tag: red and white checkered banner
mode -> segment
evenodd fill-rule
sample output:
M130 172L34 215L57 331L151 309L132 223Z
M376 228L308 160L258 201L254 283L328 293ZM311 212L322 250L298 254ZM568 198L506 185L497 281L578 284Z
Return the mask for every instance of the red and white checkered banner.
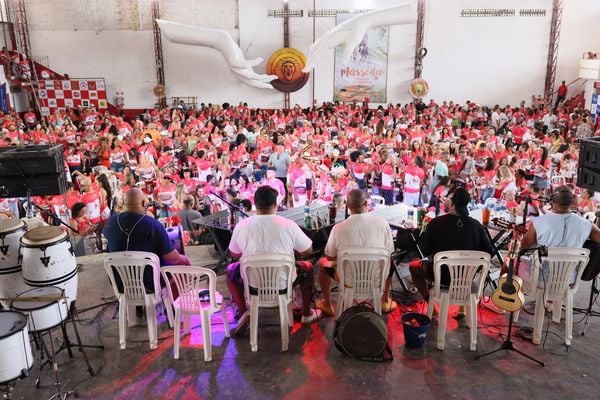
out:
M97 109L108 109L106 88L104 79L72 79L70 80L39 80L38 96L40 105L40 111L43 116L48 116L58 109L63 110L67 107L74 108L80 107L85 108L93 106Z

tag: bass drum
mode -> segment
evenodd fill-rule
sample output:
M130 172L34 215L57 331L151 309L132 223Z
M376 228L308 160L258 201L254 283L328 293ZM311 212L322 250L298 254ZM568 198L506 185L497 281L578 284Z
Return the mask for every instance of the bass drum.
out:
M23 276L26 284L33 287L57 286L64 290L69 302L76 301L78 282L77 266L73 248L67 234L62 228L53 226L45 226L28 231L21 239L21 252L23 272Z
M9 311L0 311L0 385L11 382L17 379L25 377L33 365L34 359L32 355L27 326L27 317L23 314L19 312Z
M0 221L0 298L13 297L28 288L23 279L21 264L19 258L19 247L20 239L26 231L26 224L22 221L18 219L5 219Z
M68 316L68 311L67 302L65 298L57 300L39 301L17 300L11 301L11 309L19 311L27 315L31 332L41 332L55 327L61 324ZM57 287L49 286L29 290L18 295L17 298L21 298L36 297L40 298L47 297L61 297L64 293L63 289Z

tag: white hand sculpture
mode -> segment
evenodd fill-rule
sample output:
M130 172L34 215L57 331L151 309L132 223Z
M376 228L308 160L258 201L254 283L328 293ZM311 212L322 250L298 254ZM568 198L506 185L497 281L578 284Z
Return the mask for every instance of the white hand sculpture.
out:
M241 50L228 33L219 30L188 25L158 19L156 20L163 34L170 42L179 44L212 48L220 52L227 63L230 71L241 81L250 86L263 89L273 89L272 84L268 83L278 78L276 75L257 74L252 68L263 62L263 58L258 58L250 60L246 60Z
M410 24L416 22L416 8L411 4L403 4L405 3L383 9L373 11L358 15L338 25L327 32L311 45L303 72L309 72L313 66L317 58L326 50L339 46L343 46L343 61L345 62L349 60L354 50L360 43L368 29L375 27L395 25Z

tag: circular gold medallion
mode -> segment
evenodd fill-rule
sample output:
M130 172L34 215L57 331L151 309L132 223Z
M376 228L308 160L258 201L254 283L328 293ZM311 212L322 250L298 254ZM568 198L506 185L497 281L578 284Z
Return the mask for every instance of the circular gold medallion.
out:
M284 92L293 92L298 90L304 86L308 80L309 73L301 72L306 63L306 58L304 54L296 49L292 48L281 48L273 53L268 60L266 68L266 73L270 75L275 75L279 78L270 82L277 90Z
M409 85L409 92L412 97L417 98L422 98L428 94L429 88L428 84L424 79L420 78L416 79L414 79Z

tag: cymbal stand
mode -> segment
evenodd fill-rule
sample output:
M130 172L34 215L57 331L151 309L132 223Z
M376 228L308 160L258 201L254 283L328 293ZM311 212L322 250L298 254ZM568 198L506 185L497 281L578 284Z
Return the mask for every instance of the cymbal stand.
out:
M474 356L476 361L482 358L493 354L503 350L513 351L533 361L543 367L545 363L528 355L525 353L515 348L512 339L512 333L514 318L514 312L510 311L508 330L506 338L499 348L479 355ZM520 260L519 251L519 241L516 227L513 230L513 239L511 243L511 249L509 261L509 276L513 276L512 270L518 269L519 258Z

